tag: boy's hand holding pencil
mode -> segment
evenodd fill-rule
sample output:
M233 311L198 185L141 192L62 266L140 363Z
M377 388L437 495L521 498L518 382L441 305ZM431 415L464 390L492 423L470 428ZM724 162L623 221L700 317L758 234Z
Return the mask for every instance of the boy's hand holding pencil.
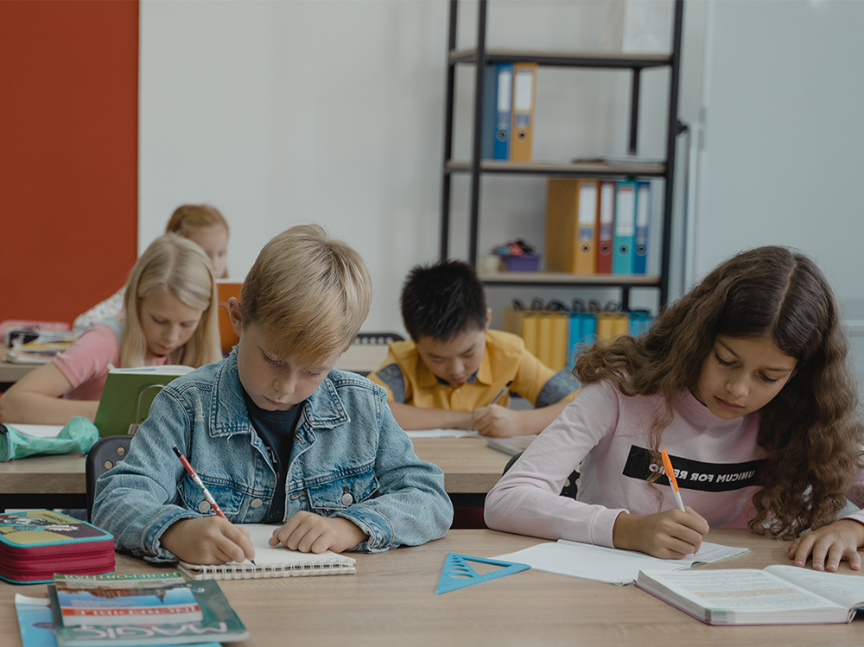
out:
M501 406L495 406L508 391L512 381L504 386L487 405L474 410L471 423L469 428L477 431L481 436L498 437L509 437L524 434L520 427L518 413Z
M242 562L247 559L254 562L254 549L247 530L233 525L226 517L189 462L175 444L172 449L183 465L186 471L200 489L216 515L177 521L164 532L160 539L162 546L184 561L200 564L221 564L229 562Z

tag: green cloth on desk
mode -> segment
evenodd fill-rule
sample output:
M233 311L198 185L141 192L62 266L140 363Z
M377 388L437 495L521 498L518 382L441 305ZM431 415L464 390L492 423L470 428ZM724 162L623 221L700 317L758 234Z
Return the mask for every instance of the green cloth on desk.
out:
M92 422L82 417L74 417L62 429L56 437L51 438L31 436L22 433L9 425L0 424L0 462L41 454L60 454L72 452L87 452L99 438L98 430Z

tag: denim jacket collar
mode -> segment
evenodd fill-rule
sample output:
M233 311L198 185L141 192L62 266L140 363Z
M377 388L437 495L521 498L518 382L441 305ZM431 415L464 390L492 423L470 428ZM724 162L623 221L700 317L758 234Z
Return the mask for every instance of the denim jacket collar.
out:
M237 349L235 348L223 363L214 381L213 390L216 397L211 400L209 432L211 437L228 436L240 433L250 434L252 429L242 392L237 363ZM307 399L298 429L299 434L304 422L313 429L331 429L335 426L349 422L350 418L329 374L312 395Z

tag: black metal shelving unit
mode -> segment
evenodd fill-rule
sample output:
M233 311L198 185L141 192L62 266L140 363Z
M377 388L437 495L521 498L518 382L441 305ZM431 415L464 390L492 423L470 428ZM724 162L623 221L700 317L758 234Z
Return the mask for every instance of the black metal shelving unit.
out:
M680 129L677 115L684 0L675 0L672 50L670 54L641 54L537 51L486 48L487 0L478 0L477 44L475 48L456 50L458 0L450 0L445 117L444 161L442 171L440 259L448 258L450 227L451 181L453 174L466 173L470 175L469 236L469 263L476 267L480 213L480 181L483 174L533 175L548 177L630 178L637 177L664 178L663 222L660 275L574 275L559 273L502 273L480 276L486 285L531 286L616 287L622 290L622 306L628 307L630 289L634 287L653 287L659 289L659 307L667 303L670 262L676 139ZM665 163L621 166L592 163L515 163L481 159L481 146L485 65L500 62L531 62L546 66L631 70L629 125L629 154L637 154L639 104L641 73L644 69L666 67L671 69L667 124ZM476 66L474 102L472 155L469 161L452 160L454 96L456 69L461 64Z

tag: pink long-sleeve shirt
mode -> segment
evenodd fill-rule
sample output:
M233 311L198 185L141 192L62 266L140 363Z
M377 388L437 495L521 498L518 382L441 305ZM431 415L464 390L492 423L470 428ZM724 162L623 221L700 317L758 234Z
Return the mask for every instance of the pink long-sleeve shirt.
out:
M615 520L621 512L645 515L676 507L674 497L665 475L652 484L647 482L651 468L649 431L656 412L664 407L662 396L623 396L611 383L604 381L589 385L531 445L486 497L485 518L489 528L550 539L564 539L611 547ZM712 528L744 528L755 513L752 502L756 478L767 454L757 443L759 413L730 420L718 419L686 389L675 399L673 422L663 430L660 449L668 450L683 501L704 517ZM566 479L581 462L577 500L559 495ZM860 485L847 495L854 504L864 506L864 489ZM864 524L864 510L848 516Z

